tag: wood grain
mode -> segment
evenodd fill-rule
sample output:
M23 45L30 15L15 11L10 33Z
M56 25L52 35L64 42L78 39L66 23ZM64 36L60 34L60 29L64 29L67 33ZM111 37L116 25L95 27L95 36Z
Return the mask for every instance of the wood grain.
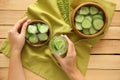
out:
M1 13L0 18L0 25L3 25L1 24L6 25L13 25L14 24L24 15L25 11L0 11L0 15ZM120 12L115 12L114 17L113 15L113 19L111 25L118 26L120 26L120 17L117 16L120 16Z
M3 10L26 10L28 6L38 0L8 0L10 1L6 0L0 0L0 9ZM119 5L120 1L120 0L108 0L106 1L110 1L118 5L116 5L116 10L120 10L120 3Z
M120 80L120 70L88 70L86 76L86 80Z
M120 71L120 70L94 70L88 69L87 72L86 76L85 76L87 80L120 80L120 75L119 77ZM45 80L43 79L29 71L25 69L26 80ZM0 68L0 72L1 76L0 74L0 80L7 80L8 72L8 68Z
M114 69L115 70L120 69L120 56L114 55L92 55L91 54L90 59L88 66L88 69L108 69L113 70ZM4 68L2 67L6 68L4 67L9 67L9 59L5 56L2 54L0 54L0 68Z

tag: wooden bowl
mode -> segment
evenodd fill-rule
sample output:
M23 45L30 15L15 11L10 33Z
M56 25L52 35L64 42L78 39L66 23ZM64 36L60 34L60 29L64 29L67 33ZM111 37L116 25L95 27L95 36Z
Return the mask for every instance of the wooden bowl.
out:
M26 42L30 45L35 47L39 47L44 45L48 43L50 39L51 35L51 32L50 27L46 22L39 20L33 20L29 22L27 26L27 29L29 25L40 23L47 24L49 28L48 33L47 31L48 36L48 40L44 41L39 41L39 42L34 44L32 43L26 38Z
M86 38L90 38L95 37L103 33L105 30L108 24L108 17L104 8L99 4L95 2L87 2L83 3L77 6L73 12L71 19L72 26L75 32L81 37ZM78 10L82 7L84 6L94 6L103 12L104 24L104 25L101 30L94 34L90 35L85 34L80 31L76 29L75 22L75 17L77 13Z

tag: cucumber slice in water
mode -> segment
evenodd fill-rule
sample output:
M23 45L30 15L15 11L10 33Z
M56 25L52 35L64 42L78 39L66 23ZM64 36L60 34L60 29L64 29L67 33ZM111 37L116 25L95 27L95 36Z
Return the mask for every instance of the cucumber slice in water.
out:
M89 29L90 28L92 24L91 23L88 19L84 19L82 23L82 27L86 29Z
M90 14L93 15L97 14L98 13L98 9L96 7L92 6L90 8Z
M94 27L91 27L89 30L89 32L91 35L97 33L97 31L98 30L94 29Z
M40 41L44 41L48 40L48 35L45 33L42 33L38 34L38 37Z
M44 24L40 25L37 25L38 29L40 33L47 33L49 29L48 25Z
M93 19L100 18L98 19L103 19L103 17L104 16L97 14L93 16Z
M104 25L104 21L101 19L94 19L93 21L93 25L96 30L98 30L102 29L102 28Z
M76 22L80 22L80 23L84 20L84 16L82 15L76 15L75 20Z
M56 36L52 38L49 43L49 47L52 52L52 53L63 56L67 51L68 47L68 43L67 43L66 39L61 36Z
M33 34L39 33L38 32L36 25L29 25L27 29L28 33Z
M75 25L77 30L82 30L82 28L81 23L76 22Z
M29 41L34 44L39 42L37 35L33 34L35 35L31 35L29 38Z
M84 15L85 15L89 14L89 7L81 7L79 11L79 14Z

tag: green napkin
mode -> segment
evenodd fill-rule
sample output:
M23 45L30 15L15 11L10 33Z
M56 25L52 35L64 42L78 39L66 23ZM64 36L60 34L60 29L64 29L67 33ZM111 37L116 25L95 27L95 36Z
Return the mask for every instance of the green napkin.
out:
M39 19L44 21L48 23L49 24L52 31L52 37L57 34L67 34L72 41L74 42L77 53L77 65L78 69L82 72L83 75L85 75L87 68L88 63L90 54L90 51L91 47L103 37L106 31L101 35L97 37L93 38L85 39L79 37L72 29L70 21L71 14L72 12L77 6L78 5L84 2L91 1L97 2L105 8L108 15L109 21L109 25L110 23L114 12L115 6L115 4L102 0L38 0L38 1L29 6L27 11L25 15L32 19ZM31 71L48 80L69 80L68 76L66 75L64 71L62 71L60 67L50 51L47 44L41 47L36 48L31 46L26 43L22 51L22 63L24 67ZM10 48L9 41L7 38L6 40L3 44L0 50L3 53L7 56L9 57L10 53Z

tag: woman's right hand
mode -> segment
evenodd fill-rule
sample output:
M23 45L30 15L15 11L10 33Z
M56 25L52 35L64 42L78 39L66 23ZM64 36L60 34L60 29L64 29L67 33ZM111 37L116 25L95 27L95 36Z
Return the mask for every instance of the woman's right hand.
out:
M65 72L69 77L71 80L85 80L85 79L78 69L76 63L76 53L74 45L72 41L65 35L62 36L67 40L68 44L68 51L65 57L63 59L61 56L54 54L55 57L63 70L64 72L65 70Z

